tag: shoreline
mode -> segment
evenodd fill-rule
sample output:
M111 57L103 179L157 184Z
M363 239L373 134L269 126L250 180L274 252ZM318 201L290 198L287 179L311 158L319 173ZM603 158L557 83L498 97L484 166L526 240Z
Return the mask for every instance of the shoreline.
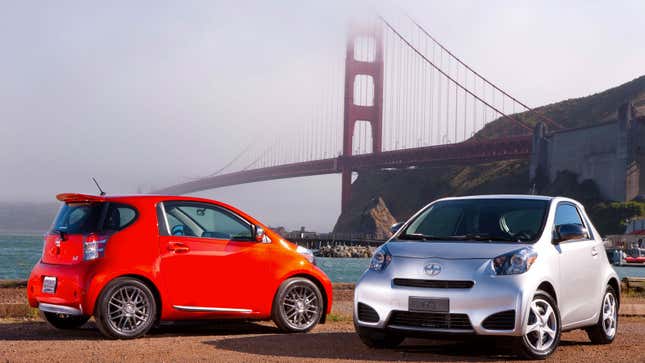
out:
M41 237L47 232L45 231L10 231L0 230L0 235L6 236L21 237Z

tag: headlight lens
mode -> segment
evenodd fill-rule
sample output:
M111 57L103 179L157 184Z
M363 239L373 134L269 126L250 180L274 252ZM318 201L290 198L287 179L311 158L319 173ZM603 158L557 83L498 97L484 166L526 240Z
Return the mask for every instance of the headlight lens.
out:
M306 248L298 245L296 251L297 252L304 256L311 264L315 263L315 258L312 250Z
M376 250L370 262L369 269L375 271L383 271L391 261L392 257L389 251L386 246L382 246Z
M523 273L529 270L537 258L537 253L532 247L527 247L496 257L492 261L492 265L493 269L497 275L510 275Z

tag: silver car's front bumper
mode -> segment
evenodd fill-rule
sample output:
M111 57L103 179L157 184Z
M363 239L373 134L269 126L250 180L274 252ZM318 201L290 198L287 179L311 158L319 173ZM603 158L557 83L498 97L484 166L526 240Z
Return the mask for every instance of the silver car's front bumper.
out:
M393 329L420 332L451 333L466 333L486 335L522 335L522 325L532 293L522 287L532 285L525 274L508 276L495 276L490 267L490 260L455 260L400 258L394 257L391 264L384 271L378 272L368 270L360 279L355 289L354 312L357 324L361 326L380 329ZM449 298L449 314L467 314L472 329L459 329L416 326L403 326L392 324L390 318L393 311L409 311L408 301L411 296L418 297ZM393 278L401 278L431 280L465 280L475 282L472 288L426 288L394 286ZM485 319L491 315L510 310L515 311L515 320L513 329L505 330L490 330L481 326ZM378 315L378 322L366 322L358 319L357 303L363 303L374 309ZM431 263L440 263L444 269L439 275L432 277L425 273L423 267Z

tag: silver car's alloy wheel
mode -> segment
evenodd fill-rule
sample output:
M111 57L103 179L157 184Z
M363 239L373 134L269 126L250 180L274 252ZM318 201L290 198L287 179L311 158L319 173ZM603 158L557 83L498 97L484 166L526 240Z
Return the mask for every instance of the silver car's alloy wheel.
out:
M614 296L611 292L607 292L603 300L602 317L602 325L605 333L608 338L613 338L616 333L617 319L617 308L616 300Z
M293 328L300 329L304 329L316 324L320 317L319 304L318 298L316 292L308 286L298 285L293 285L285 294L282 303L282 308L285 319Z
M136 286L125 286L118 289L110 296L108 304L108 314L107 319L110 325L114 330L124 334L129 334L135 331L150 319L150 302L148 297L143 290Z
M533 349L539 352L544 352L551 349L556 340L558 327L557 317L553 308L546 300L540 299L535 299L531 304L526 327L526 340Z

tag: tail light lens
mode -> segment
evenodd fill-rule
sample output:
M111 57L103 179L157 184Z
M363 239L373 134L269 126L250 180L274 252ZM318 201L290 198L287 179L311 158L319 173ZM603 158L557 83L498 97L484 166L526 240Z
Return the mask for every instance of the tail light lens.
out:
M94 233L90 233L87 237L86 241L84 242L83 247L84 260L93 260L104 256L105 247L107 243L108 237L106 236L100 236Z

